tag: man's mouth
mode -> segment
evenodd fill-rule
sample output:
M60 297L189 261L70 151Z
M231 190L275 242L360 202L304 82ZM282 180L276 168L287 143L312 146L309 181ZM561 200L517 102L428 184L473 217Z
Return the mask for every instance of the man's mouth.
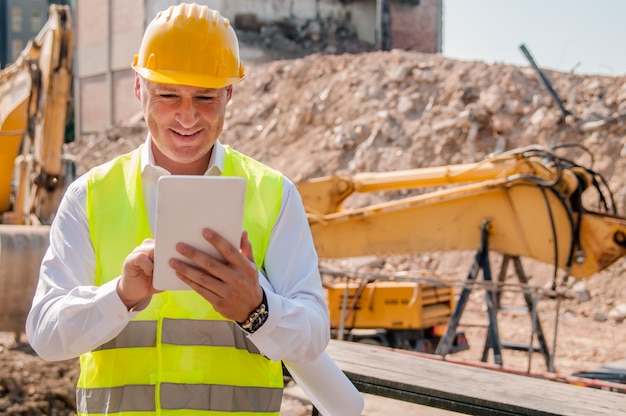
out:
M170 130L178 136L186 139L195 137L196 136L200 133L200 131L186 132L184 131Z

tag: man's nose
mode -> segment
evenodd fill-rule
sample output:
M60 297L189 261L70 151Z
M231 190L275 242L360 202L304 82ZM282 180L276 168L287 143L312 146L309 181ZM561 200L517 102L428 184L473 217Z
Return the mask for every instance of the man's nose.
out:
M197 122L198 118L198 113L192 99L183 99L180 104L177 110L176 119L183 127L191 127Z

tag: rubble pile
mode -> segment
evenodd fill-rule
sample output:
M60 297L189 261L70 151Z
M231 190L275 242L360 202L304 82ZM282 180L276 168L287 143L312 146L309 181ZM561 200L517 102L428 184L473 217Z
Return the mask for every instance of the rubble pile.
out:
M248 66L246 79L235 87L234 96L228 110L222 140L280 170L296 182L318 176L369 171L385 171L479 161L490 154L535 144L546 146L577 145L561 152L606 177L621 211L626 197L623 175L615 174L625 167L621 156L626 154L623 137L626 126L626 85L623 77L588 76L545 71L568 114L564 114L532 68L451 60L438 55L394 50L354 54L318 54ZM81 156L83 170L108 158L112 152L124 152L146 136L141 117L137 116L123 125L97 135L90 135L69 146L69 151Z
M566 120L532 68L456 61L434 55L395 50L354 55L345 54L337 56L311 55L300 59L273 62L263 66L250 68L248 78L236 88L223 137L225 141L280 169L296 181L322 175L363 171L383 171L477 161L492 153L533 144L548 146L567 143L575 143L588 148L602 165L594 167L610 178L618 167L607 161L605 155L618 156L622 148L626 117L593 129L589 122L608 119L626 111L626 87L620 77L590 77L552 72L548 73L570 114ZM614 188L622 188L621 182L613 182Z

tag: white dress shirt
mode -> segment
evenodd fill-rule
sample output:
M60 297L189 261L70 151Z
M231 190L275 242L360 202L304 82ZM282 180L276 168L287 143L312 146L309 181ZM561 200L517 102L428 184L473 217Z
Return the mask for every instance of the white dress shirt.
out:
M86 208L87 178L87 173L74 181L67 189L50 230L50 244L43 260L38 284L26 325L26 336L38 355L47 360L62 360L74 358L93 349L115 337L138 312L128 311L116 292L118 277L100 286L94 286L95 258L91 242ZM264 355L271 359L298 362L308 362L319 356L326 348L330 335L328 311L320 279L317 256L300 196L292 182L284 177L281 208L270 237L263 270L268 277L259 276L260 283L266 293L270 316L263 326L248 337ZM150 225L154 233L157 181L160 176L169 174L166 170L155 165L148 136L141 153L141 176ZM223 145L218 142L214 146L207 174L220 174L225 156Z

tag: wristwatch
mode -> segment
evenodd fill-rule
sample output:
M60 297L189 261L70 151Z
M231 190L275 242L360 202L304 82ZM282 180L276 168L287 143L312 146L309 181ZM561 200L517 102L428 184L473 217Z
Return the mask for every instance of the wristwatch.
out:
M242 329L251 334L260 328L266 321L268 317L267 299L264 290L263 293L263 298L261 303L249 316L245 322L236 322Z

